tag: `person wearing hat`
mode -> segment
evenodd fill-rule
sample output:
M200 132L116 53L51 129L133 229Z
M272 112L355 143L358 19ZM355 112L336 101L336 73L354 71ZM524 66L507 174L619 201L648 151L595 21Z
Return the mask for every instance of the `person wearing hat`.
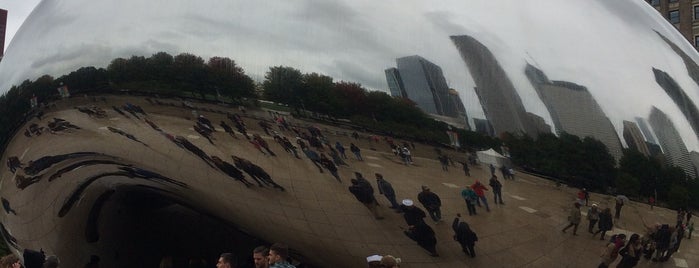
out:
M588 231L590 233L594 233L593 229L599 218L600 208L599 210L598 205L593 203L591 207L588 209L587 216L588 222L589 220Z
M403 215L407 225L412 226L419 224L425 224L424 219L426 215L424 211L414 205L413 201L410 199L403 199L402 202L401 208L404 213Z
M366 257L367 263L367 267L372 268L378 268L385 267L381 265L381 261L383 257L380 255L373 255Z
M430 191L430 188L426 185L422 185L422 192L418 194L418 199L427 210L432 219L436 222L441 221L441 211L440 209L441 205L441 201L438 195Z

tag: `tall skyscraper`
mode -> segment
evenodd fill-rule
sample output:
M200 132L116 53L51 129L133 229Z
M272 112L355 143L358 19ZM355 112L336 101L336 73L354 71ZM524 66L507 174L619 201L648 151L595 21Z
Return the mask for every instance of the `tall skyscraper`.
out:
M402 78L401 80L400 74L397 68L389 68L385 70L385 74L387 82L390 92L391 96L398 97L407 98L407 94L403 85Z
M695 151L693 151L689 153L689 156L692 163L694 165L695 173L698 177L699 175L699 152Z
M471 36L464 35L450 37L467 66L476 85L475 90L487 118L494 129L497 135L507 132L518 134L526 134L532 137L536 138L538 134L535 127L532 126L523 104L513 84L494 56L487 47Z
M3 58L5 45L5 39L7 20L7 10L1 9L0 10L0 60Z
M543 134L551 133L551 126L545 122L544 118L535 114L528 112L527 113L527 117L529 117L530 121L538 133Z
M692 128L696 137L699 139L699 110L692 100L676 82L673 78L669 76L666 72L653 68L654 75L657 83L666 91L667 95L671 98L681 111Z
M450 99L448 86L446 80L440 67L433 63L417 55L396 59L397 68L390 68L385 71L387 82L392 95L397 96L403 96L415 102L420 109L427 113L454 117L458 116L457 108Z
M550 81L542 71L528 63L525 72L550 114L554 123L557 133L565 132L583 138L588 136L596 139L602 142L606 146L610 153L617 161L620 160L623 154L620 140L614 127L594 98L585 87L570 82L562 81Z
M641 131L636 123L624 120L623 123L624 128L623 131L623 136L628 148L639 152L649 158L651 155L650 151L642 134Z
M637 124L644 136L647 142L654 143L652 144L657 144L657 142L653 134L648 127L644 118L640 117L636 117L635 120Z
M456 109L458 115L457 117L463 120L464 120L466 126L465 130L471 130L471 128L468 122L468 118L466 110L458 92L454 89L450 89L449 92L449 100Z
M495 136L495 133L491 125L487 119L485 119L473 118L474 122L475 131L482 134L490 136Z
M663 150L667 163L676 166L684 170L687 175L693 178L696 178L696 172L689 158L689 152L674 124L667 115L656 107L652 107L650 115L648 120Z

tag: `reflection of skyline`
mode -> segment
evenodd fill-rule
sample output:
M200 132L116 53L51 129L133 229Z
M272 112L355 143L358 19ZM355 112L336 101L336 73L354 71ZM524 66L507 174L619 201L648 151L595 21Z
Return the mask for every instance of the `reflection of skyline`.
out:
M668 163L675 166L682 168L686 174L692 177L696 177L696 171L689 157L689 153L680 135L676 129L674 124L666 114L656 107L652 107L650 115L648 120L661 146Z
M643 136L639 127L636 123L629 121L624 120L623 123L624 127L623 134L624 139L628 148L639 152L647 157L651 157L651 154L647 144L643 137Z
M485 114L497 135L507 132L518 134L526 134L536 137L537 130L531 124L521 100L511 81L494 56L487 47L471 36L463 35L461 36L451 36L451 37L473 78L476 85L475 90Z
M409 99L416 103L418 107L427 113L453 117L459 116L458 103L454 102L445 78L442 71L441 67L418 55L396 58L397 68L390 68L385 70L387 82L392 96L397 97L401 97Z
M205 10L185 10L185 1L175 0L166 8L153 4L127 0L122 8L114 9L114 3L67 0L58 5L47 0L37 7L8 48L8 65L0 64L0 91L7 89L6 83L20 83L25 79L35 79L42 74L65 74L83 66L105 67L110 59L135 55L147 56L159 51L175 54L190 52L204 57L227 56L235 60L254 78L261 81L269 66L286 65L308 72L324 73L338 80L358 82L372 90L387 90L385 76L380 73L400 56L418 54L439 65L450 87L458 90L470 116L485 119L470 76L448 36L466 34L475 37L490 50L512 82L527 112L543 116L547 123L554 125L542 102L534 97L535 91L521 71L528 59L537 59L535 65L556 79L575 82L586 87L616 127L618 136L622 135L622 122L648 111L653 104L660 108L672 118L690 150L699 150L699 139L690 134L688 122L676 120L681 111L671 109L672 101L649 75L652 66L669 73L695 103L699 103L695 70L686 71L699 57L663 18L645 3L628 0L581 5L579 1L518 1L517 6L475 1L446 1L438 4L411 2L400 9L382 7L396 6L394 2L338 1L323 4L321 8L311 8L312 2L304 1L299 5L264 4L241 1L206 1L212 8ZM588 14L550 14L545 10L577 10L582 7ZM115 13L114 19L101 23L94 23L105 10ZM226 11L234 7L248 11L235 17ZM569 38L573 28L578 39L572 46ZM150 27L133 27L133 21L140 21ZM577 22L586 21L585 27L580 28ZM548 8L532 8L542 4ZM152 20L166 16L168 20ZM149 18L145 13L158 14ZM550 27L553 20L558 27Z
M652 68L654 74L657 82L665 91L678 107L689 123L694 132L698 139L699 137L699 110L691 99L669 74L661 70Z
M550 81L542 71L533 66L528 64L525 71L538 94L547 108L554 122L554 126L558 134L565 132L582 138L590 136L604 143L612 156L618 161L622 156L622 147L618 136L610 120L586 88L571 82L561 81Z

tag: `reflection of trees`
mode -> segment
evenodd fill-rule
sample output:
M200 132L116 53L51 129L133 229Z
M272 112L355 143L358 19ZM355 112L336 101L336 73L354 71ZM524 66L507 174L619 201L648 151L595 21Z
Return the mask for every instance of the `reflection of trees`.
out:
M583 139L563 132L559 138L552 134L542 134L535 140L527 136L518 136L509 134L504 135L503 142L508 145L513 162L530 171L560 179L575 187L583 187L604 192L609 187L615 188L616 192L645 201L648 197L657 195L658 200L667 202L672 207L688 206L699 207L699 183L689 179L681 168L662 165L658 159L647 157L639 152L631 150L625 150L617 168L614 161L604 145L599 141L589 137Z
M185 53L173 56L161 51L149 57L135 56L127 59L119 58L112 60L107 68L84 67L56 79L46 74L34 81L25 80L19 85L14 86L0 98L0 151L18 127L22 125L30 114L29 99L35 95L41 103L57 96L56 88L63 84L68 86L72 93L91 92L106 92L116 89L125 89L177 96L197 96L206 99L215 94L234 100L245 98L256 98L255 83L233 59L222 57L213 57L206 61L199 56ZM476 132L454 129L458 133L461 144L473 149L499 148L503 141L508 146L514 163L537 173L556 177L566 181L571 185L599 190L615 186L618 192L634 197L646 198L657 192L658 200L677 206L689 203L695 207L699 207L699 184L694 180L687 181L684 173L680 168L663 166L655 159L650 159L634 151L625 151L617 168L604 143L589 137L583 139L563 132L559 137L552 134L543 134L535 139L525 136L505 134L502 141ZM262 84L262 97L268 100L289 105L300 115L301 109L319 113L334 118L348 118L355 125L399 138L409 138L434 144L446 144L448 139L445 133L447 125L429 118L410 100L392 97L383 92L366 90L361 84L344 81L335 81L332 77L316 73L304 73L292 67L274 66L269 69Z

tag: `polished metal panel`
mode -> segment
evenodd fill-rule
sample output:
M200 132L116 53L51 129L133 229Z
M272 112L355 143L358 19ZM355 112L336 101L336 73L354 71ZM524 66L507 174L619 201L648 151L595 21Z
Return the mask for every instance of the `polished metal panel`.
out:
M105 68L114 58L147 57L162 51L172 55L190 53L206 59L217 56L231 58L254 80L260 83L271 66L289 66L307 73L321 73L340 81L358 82L370 90L419 97L418 107L431 98L437 106L426 109L437 116L466 117L466 127L500 138L504 132L530 135L567 133L600 140L618 162L625 147L651 154L652 149L638 146L657 146L668 163L679 167L691 177L696 177L699 153L699 53L645 1L628 0L606 1L513 0L509 1L323 1L319 0L271 1L210 0L202 1L101 1L67 0L41 2L11 41L0 65L0 93L46 74L56 78L86 66ZM303 255L326 267L338 267L362 256L332 242L349 234L318 226L310 217L287 218L284 210L312 216L327 206L296 198L310 193L310 189L290 187L290 183L315 169L266 161L240 141L220 147L207 143L191 130L192 110L202 111L216 123L238 109L210 104L191 104L171 99L154 102L149 98L118 95L95 101L80 96L49 102L44 119L29 119L8 143L1 160L17 157L25 167L15 173L3 167L1 195L17 213L1 215L4 239L18 252L24 248L41 249L62 254L69 267L83 265L91 254L128 256L127 246L107 243L129 234L101 229L98 222L109 220L119 227L119 203L109 200L129 200L129 192L143 200L158 199L181 207L176 213L198 211L267 241L285 240ZM221 163L209 156L215 155L232 164L231 153L249 159L280 177L286 193L252 191L228 180ZM22 136L31 123L59 127L40 136ZM145 107L146 113L119 114L109 107L129 103ZM451 99L450 89L454 89L463 105ZM122 263L123 259L102 257L108 263ZM346 192L346 187L336 187L329 191ZM289 166L287 174L275 169ZM369 245L390 245L391 240ZM338 212L335 217L330 223L345 216ZM131 220L123 225L139 225Z

